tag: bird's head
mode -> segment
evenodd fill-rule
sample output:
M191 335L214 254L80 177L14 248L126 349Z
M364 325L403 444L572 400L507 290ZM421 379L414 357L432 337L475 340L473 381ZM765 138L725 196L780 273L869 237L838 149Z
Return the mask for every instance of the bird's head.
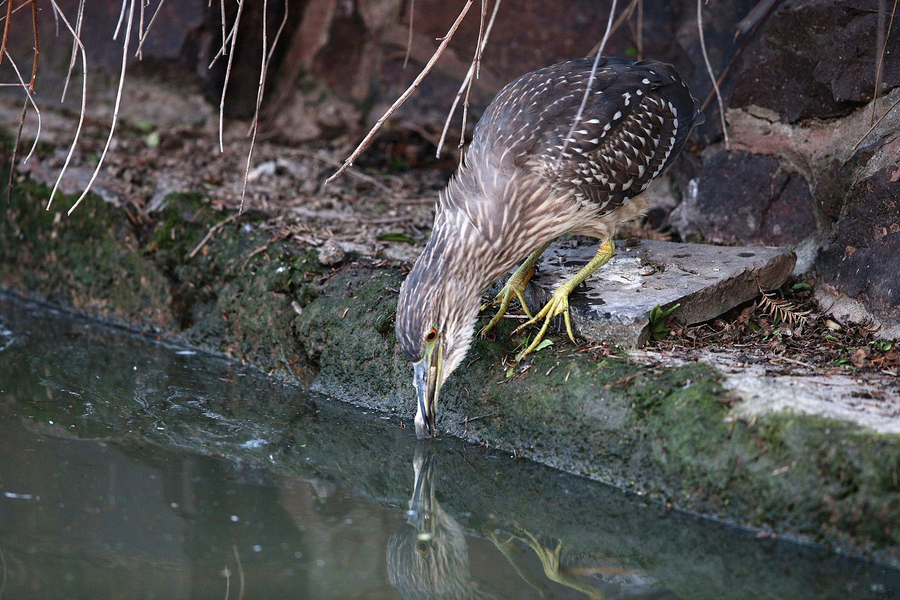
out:
M477 280L471 276L471 260L467 267L465 259L453 244L444 243L439 236L435 236L417 261L401 288L397 310L396 333L402 350L413 363L415 385L417 393L416 434L421 439L436 435L435 423L439 393L444 382L459 365L470 347L482 291Z

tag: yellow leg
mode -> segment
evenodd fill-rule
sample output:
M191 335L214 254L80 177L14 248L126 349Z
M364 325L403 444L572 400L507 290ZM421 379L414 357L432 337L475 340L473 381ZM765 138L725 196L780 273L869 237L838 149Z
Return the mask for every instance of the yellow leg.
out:
M500 308L492 319L481 331L482 338L498 323L505 313L513 296L518 299L526 315L530 318L532 317L524 297L524 292L528 283L535 272L535 265L541 255L549 245L549 241L531 253L524 262L512 275L494 301L481 307L482 311L491 306L495 306L499 304Z
M517 356L518 360L533 352L543 339L551 321L556 316L563 314L567 333L573 344L575 341L570 318L568 297L575 288L611 259L615 250L615 246L612 240L607 240L600 247L594 258L590 261L571 279L562 284L554 293L552 297L542 310L528 321L516 329L513 333L516 333L526 327L534 324L544 318L544 322L537 335L530 345Z
M551 549L540 542L535 535L527 531L523 531L525 537L521 538L535 553L540 561L546 577L550 580L585 594L592 600L602 600L606 597L603 592L595 587L578 579L575 575L568 573L560 567L562 545L561 541L557 541L555 548Z

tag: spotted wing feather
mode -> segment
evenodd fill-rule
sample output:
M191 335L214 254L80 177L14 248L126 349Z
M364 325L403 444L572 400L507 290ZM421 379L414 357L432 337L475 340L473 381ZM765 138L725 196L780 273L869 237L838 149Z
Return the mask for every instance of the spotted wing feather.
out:
M471 150L474 158L485 160L501 170L524 169L537 173L560 192L571 192L576 199L602 214L613 210L641 192L670 165L681 149L692 127L703 120L686 86L671 66L657 61L633 62L614 58L601 59L581 118L566 142L589 81L593 59L586 58L558 64L527 74L505 87L495 99L478 124Z

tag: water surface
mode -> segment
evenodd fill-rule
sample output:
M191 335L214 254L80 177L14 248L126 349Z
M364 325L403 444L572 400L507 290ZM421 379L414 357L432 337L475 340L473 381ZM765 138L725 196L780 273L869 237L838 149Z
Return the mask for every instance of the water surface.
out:
M392 419L315 398L226 361L0 296L0 571L0 599L65 599L460 598L828 599L900 597L900 572L795 544L758 539L751 533L666 511L662 507L585 480L446 439L422 444Z

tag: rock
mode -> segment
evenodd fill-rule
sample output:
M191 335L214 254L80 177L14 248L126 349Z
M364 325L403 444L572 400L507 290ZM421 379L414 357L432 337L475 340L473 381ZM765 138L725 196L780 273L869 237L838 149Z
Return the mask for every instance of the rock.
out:
M793 268L796 256L789 249L772 247L733 247L640 240L635 244L620 242L612 260L584 283L570 299L572 322L579 335L591 341L616 343L624 347L640 347L649 338L649 313L656 306L666 308L681 303L671 317L682 323L691 324L709 320L758 295L757 280L764 290L777 288L787 279ZM557 242L545 252L526 295L530 307L536 311L547 301L558 286L573 275L595 255L596 245L567 247Z
M331 267L336 266L343 262L345 256L345 252L335 240L329 238L318 251L318 260L322 265Z
M783 3L765 23L756 43L752 45L742 62L731 101L732 108L756 105L775 110L783 121L792 123L806 118L831 118L847 115L856 107L870 101L875 87L875 65L878 59L877 40L879 3L874 0L794 0ZM892 35L889 39L883 67L883 81L887 90L900 85L900 37ZM886 16L890 18L890 6Z
M889 166L854 185L847 195L841 217L837 222L832 243L822 251L819 266L824 282L838 292L865 304L882 327L893 332L889 337L896 337L900 332L900 224L900 186L896 181L900 169Z
M816 232L817 226L809 185L802 175L787 170L776 158L742 152L732 152L722 149L705 159L696 176L689 185L683 201L672 214L670 220L683 238L692 233L700 233L704 239L716 242L740 242L758 244L785 245L797 244Z

